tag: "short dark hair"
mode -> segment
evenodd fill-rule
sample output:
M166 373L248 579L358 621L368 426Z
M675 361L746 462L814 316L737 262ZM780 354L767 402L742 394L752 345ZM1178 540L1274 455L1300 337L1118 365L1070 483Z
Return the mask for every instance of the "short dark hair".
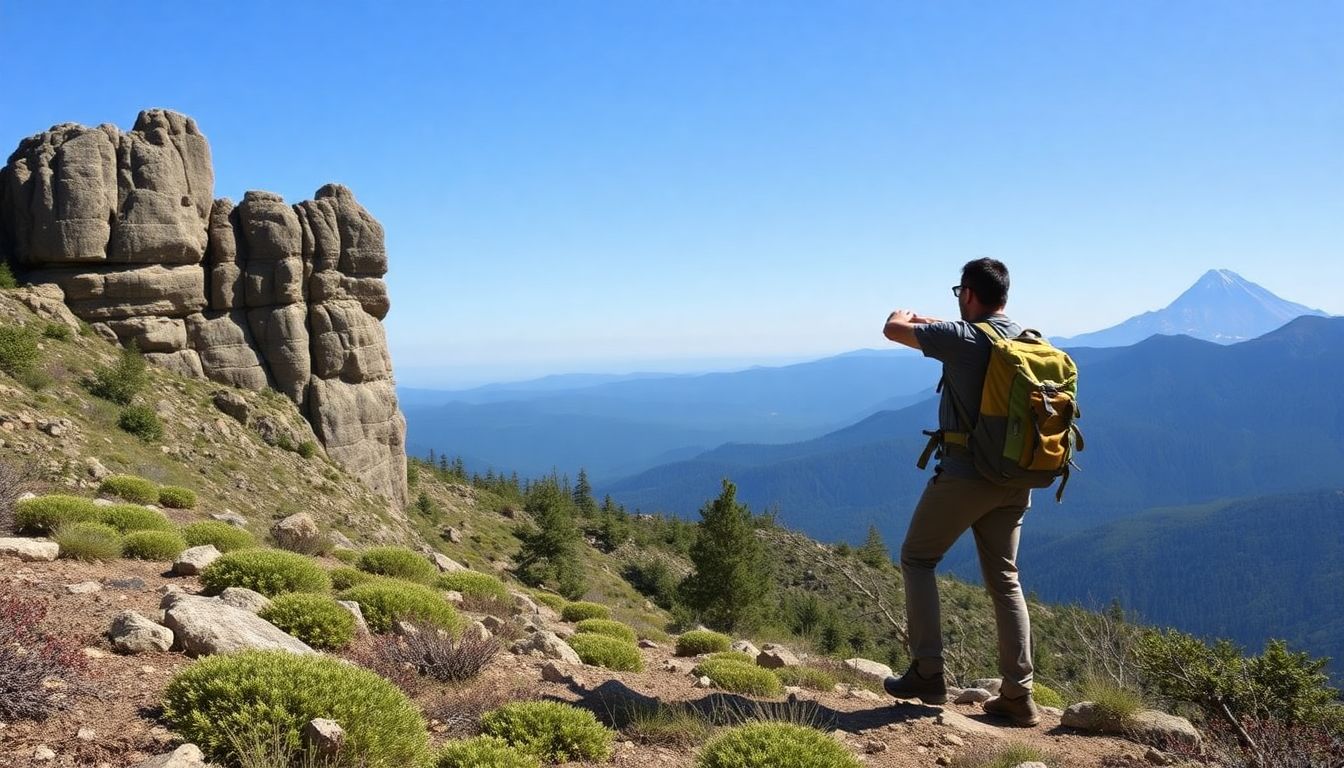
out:
M989 258L982 258L965 263L962 272L961 284L973 291L982 304L991 307L1001 307L1006 304L1010 282L1007 267L1000 261Z

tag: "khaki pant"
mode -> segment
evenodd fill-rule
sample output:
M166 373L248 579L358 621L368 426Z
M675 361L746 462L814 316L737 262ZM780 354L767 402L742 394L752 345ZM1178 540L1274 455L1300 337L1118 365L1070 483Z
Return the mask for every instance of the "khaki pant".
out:
M938 590L934 569L954 542L969 528L973 530L985 585L994 604L998 641L998 667L1003 679L1002 695L1017 697L1031 689L1033 671L1028 611L1018 579L1016 559L1023 516L1030 505L1030 490L998 486L979 477L956 476L942 471L930 480L915 510L901 550L901 566L904 577L910 652L922 675L941 673L943 650Z

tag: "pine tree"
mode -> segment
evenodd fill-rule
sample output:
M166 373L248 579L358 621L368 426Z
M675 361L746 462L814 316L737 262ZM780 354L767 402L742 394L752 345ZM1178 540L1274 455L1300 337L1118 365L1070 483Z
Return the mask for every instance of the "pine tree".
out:
M541 482L531 488L524 505L526 511L532 515L533 522L523 526L516 532L523 544L515 558L519 579L532 586L549 585L568 598L576 599L582 596L586 588L579 546L580 534L574 519L571 501L555 482Z
M750 510L736 501L734 484L724 479L722 494L700 510L701 518L696 528L696 537L689 554L695 570L681 583L680 591L683 601L698 613L703 621L712 627L730 630L750 623L759 612L770 590L771 576L763 545L755 535Z
M573 490L573 501L578 513L582 517L593 517L597 511L597 505L592 494L592 488L589 482L585 469L581 468L579 472L577 482Z
M874 525L870 525L865 543L857 551L858 557L863 562L873 567L884 567L890 564L890 554L878 530Z

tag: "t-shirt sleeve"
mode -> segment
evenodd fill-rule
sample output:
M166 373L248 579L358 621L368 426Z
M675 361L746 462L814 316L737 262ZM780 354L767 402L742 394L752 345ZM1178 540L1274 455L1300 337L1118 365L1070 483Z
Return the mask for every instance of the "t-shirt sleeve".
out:
M939 360L945 363L955 362L973 349L974 333L965 322L945 321L915 326L914 331L922 352L925 356Z

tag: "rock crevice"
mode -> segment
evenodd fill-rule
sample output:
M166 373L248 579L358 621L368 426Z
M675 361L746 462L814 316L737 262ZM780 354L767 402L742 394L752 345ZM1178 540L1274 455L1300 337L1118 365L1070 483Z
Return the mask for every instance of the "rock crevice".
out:
M343 185L325 184L308 200L292 205L270 192L248 191L239 204L213 197L213 171L208 143L192 118L166 110L145 110L128 133L106 124L94 128L64 123L22 141L0 173L0 255L26 283L58 287L72 313L126 346L134 342L149 360L183 374L252 390L271 387L296 403L332 459L401 506L406 502L405 420L398 408L383 320L390 308L384 276L388 265L382 227Z

